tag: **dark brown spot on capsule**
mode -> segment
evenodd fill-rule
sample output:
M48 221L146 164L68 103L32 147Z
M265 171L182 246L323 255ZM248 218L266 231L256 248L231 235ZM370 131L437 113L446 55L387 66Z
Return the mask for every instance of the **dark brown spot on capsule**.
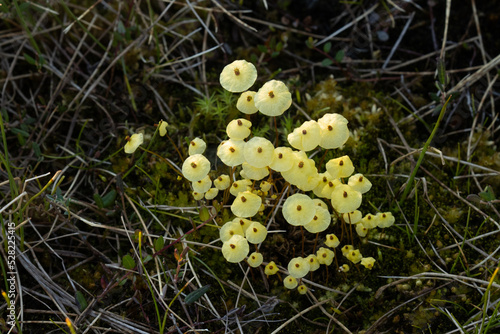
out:
M273 92L274 91L270 91L268 94L270 98L274 98L275 96Z
M359 182L363 182L363 176L360 176L358 180Z
M349 197L348 196L347 192L345 191L344 190L343 197L345 198Z
M370 216L369 214L367 217L368 220L371 220L372 218L371 214Z
M278 156L279 159L282 159L283 158L283 154L281 153L279 153Z
M257 233L258 231L258 229L254 227L253 229L254 233Z
M326 183L328 181L327 177L324 176L323 178L323 182Z
M233 250L234 249L237 247L233 244L230 244L230 246Z
M329 131L332 131L333 129L334 128L330 125L327 126L329 127L327 127Z
M334 239L334 237L333 236L328 237L331 238L329 239L333 241Z
M386 218L386 214L384 212L382 215L383 218Z
M193 146L196 146L196 143L193 141L192 141L189 143Z
M301 205L297 205L296 209L298 210L296 211L301 211L302 209Z
M303 168L304 166L304 162L300 161L302 162L299 162L298 166L299 168Z
M304 130L302 130L302 134L305 135L307 134L307 132L304 128Z
M247 102L253 101L252 100L252 96L247 96Z
M343 160L342 159L339 163L340 166L343 166L344 164Z
M317 221L315 220L318 220L318 218L319 217L315 216L314 215L313 220Z
M334 187L334 186L333 182L329 181L328 184L329 187Z
M328 256L326 255L328 254L324 253L323 252L322 257L326 258Z
M192 168L196 168L197 167L196 163L192 162L191 165Z
M258 153L262 153L263 149L260 147L258 147L257 151Z
M243 124L241 120L237 120L237 124L240 126Z
M300 266L300 264L296 263L295 266L297 268L301 267Z
M229 151L233 153L235 152L235 149L232 147L231 148L230 146Z
M240 219L239 223L240 221L240 225L244 225L246 223L244 221Z
M234 72L236 76L239 76L240 74L240 72L238 68L234 69Z
M247 199L243 196L242 195L241 200L242 202L246 202Z
M229 233L230 235L234 235L234 231L231 230Z

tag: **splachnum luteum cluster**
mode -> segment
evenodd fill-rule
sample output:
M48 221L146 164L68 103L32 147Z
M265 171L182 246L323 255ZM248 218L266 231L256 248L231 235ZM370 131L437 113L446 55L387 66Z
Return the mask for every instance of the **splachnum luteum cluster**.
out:
M326 170L319 172L315 162L306 153L319 147L326 149L341 148L349 138L348 122L342 115L329 113L317 120L307 121L288 135L288 142L292 148L285 146L275 147L268 139L256 136L251 137L251 122L246 119L236 119L228 123L226 131L229 138L219 144L217 155L224 164L230 167L232 179L227 175L219 175L212 181L209 175L211 162L202 155L206 145L199 137L190 142L189 155L182 167L183 174L192 183L194 199L214 199L220 191L229 191L234 198L230 208L235 217L220 228L220 238L223 243L222 252L228 262L237 263L245 260L252 267L261 266L265 258L256 246L266 240L268 230L256 217L265 217L262 213L268 208L281 209L284 218L290 225L299 226L316 238L338 220L343 224L351 224L360 237L365 237L370 229L390 227L394 222L394 216L389 212L363 215L358 209L362 201L362 194L370 190L371 182L361 174L353 174L355 169L351 159L346 155L328 161L325 165ZM226 66L219 77L222 88L235 93L241 93L236 106L244 114L252 114L258 111L269 116L281 116L292 104L290 91L283 82L275 80L268 81L256 92L248 90L256 81L257 71L252 64L243 60L238 60ZM330 266L335 258L334 249L340 246L339 238L334 234L328 234L319 241L319 247L314 253L291 259L287 266L288 272L282 283L290 290L298 286L299 293L306 293L307 289L300 281L308 272L317 270L321 265ZM344 257L354 264L359 263L370 270L376 260L372 257L365 257L351 245L342 245L340 248ZM277 265L272 261L265 266L265 273L270 276L278 271ZM283 177L286 189L278 189L273 182L279 174ZM348 271L350 267L345 263L337 270ZM255 244L255 252L250 253L250 244ZM277 198L279 193L287 197L283 199ZM311 191L315 198L310 198Z

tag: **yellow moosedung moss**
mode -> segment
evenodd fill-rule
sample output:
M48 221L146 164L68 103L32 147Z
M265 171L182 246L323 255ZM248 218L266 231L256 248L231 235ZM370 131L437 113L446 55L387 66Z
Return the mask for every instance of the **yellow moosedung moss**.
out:
M237 93L245 91L249 89L254 83L257 77L257 70L253 64L244 60L236 60L230 64L226 65L222 71L219 80L222 87L227 90L231 92Z

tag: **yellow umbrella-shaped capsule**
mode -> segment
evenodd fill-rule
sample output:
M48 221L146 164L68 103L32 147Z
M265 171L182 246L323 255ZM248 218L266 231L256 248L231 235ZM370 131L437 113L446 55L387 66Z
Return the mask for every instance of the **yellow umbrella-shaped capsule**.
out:
M331 248L336 248L340 243L339 239L338 238L335 234L327 234L326 237L325 245Z
M269 175L269 171L267 167L264 167L260 168L254 167L246 162L245 161L242 165L242 169L240 173L240 176L246 178L244 179L256 180L260 180L264 178Z
M205 194L203 193L198 193L200 192L193 191L192 194L194 199L197 200L201 200L203 199Z
M159 135L163 137L164 136L167 134L167 129L168 123L165 121L161 120L159 123L159 127L158 129L159 131Z
M349 224L356 224L361 221L362 217L362 213L358 210L353 210L355 211L343 213L342 216L345 222Z
M351 245L346 245L342 247L341 250L344 256L348 256L347 255L350 251L354 250L354 247Z
M304 259L309 263L310 269L310 271L314 271L318 269L319 269L320 265L320 263L319 263L316 255L315 254L311 254Z
M214 188L210 188L205 194L205 199L210 200L214 199L218 194L219 190L220 189Z
M268 192L272 187L272 183L271 183L267 181L262 181L260 184L260 189L264 192Z
M207 174L203 179L193 182L192 183L192 187L195 192L203 193L207 192L210 188L212 184L212 182L209 176Z
M308 261L301 257L298 257L291 259L288 265L288 271L291 276L297 278L301 278L305 276L310 270L310 267Z
M243 179L233 182L231 185L230 192L233 196L237 196L239 192L250 190L250 186L252 185L252 181L248 179Z
M213 181L215 187L219 190L224 190L228 188L231 184L229 176L225 174L222 174Z
M248 242L254 244L258 244L262 242L266 239L267 235L267 230L265 226L258 222L254 222L246 229L245 233L245 237L246 237Z
M360 262L363 257L358 249L356 249L349 251L345 256L346 258L355 264Z
M220 238L222 242L226 242L227 241L235 235L239 235L244 236L244 232L240 224L236 222L232 221L229 221L224 224L221 228L219 232Z
M371 270L372 269L374 264L376 260L372 257L361 258L361 265L362 265L366 268Z
M311 198L304 194L295 194L288 197L285 201L282 212L285 219L289 224L296 226L304 225L310 222L313 218L316 212L316 208Z
M199 154L203 154L206 148L206 142L201 139L197 137L198 138L195 138L190 142L188 150L189 154L190 155Z
M232 222L234 222L240 224L241 227L244 233L245 233L247 228L253 223L252 221L245 218L237 217L232 220Z
M312 220L303 227L309 232L312 233L319 233L324 231L329 227L332 220L331 216L328 210L323 208L320 206L314 206L316 210L315 214Z
M300 127L294 129L293 132L288 135L287 139L291 146L299 150L304 151L308 151L312 150L318 146L321 140L320 133L320 128L317 122L313 120L304 122Z
M368 231L370 230L361 223L359 223L355 225L357 234L361 237L365 237L367 235Z
M372 185L370 181L364 176L362 174L358 173L358 174L353 175L349 178L348 185L353 189L360 192L362 194L366 193L367 192L371 189Z
M298 290L299 294L304 295L306 294L308 290L307 286L306 286L303 284L302 284L297 287L297 292Z
M276 274L279 270L279 269L275 263L276 262L272 261L265 266L265 270L264 271L267 276L268 276Z
M184 162L182 166L182 170L183 176L191 182L195 182L200 180L207 176L207 175L210 170L210 163L207 158L200 154L195 154L188 157Z
M254 102L259 111L265 115L270 116L278 116L282 114L291 106L292 102L291 95L287 86L283 82L276 80L271 80L264 84L257 92L254 97Z
M358 209L361 204L362 200L362 194L354 190L349 186L345 184L342 184L335 187L332 193L331 197L331 201L334 208L338 213L342 213L351 212Z
M291 148L287 147L278 147L274 149L273 159L269 167L275 171L281 172L285 172L291 169L294 162L295 156Z
M242 140L246 138L250 135L251 131L250 128L252 124L251 122L245 119L235 119L228 123L228 124L226 128L226 132L229 138L235 140Z
M327 210L328 210L328 206L327 205L323 200L316 198L312 200L314 201L313 202L315 206L319 206Z
M228 139L230 140L223 141L218 147L217 151L217 155L226 166L233 167L242 164L245 160L244 153L243 155L245 143L243 140L236 140Z
M130 154L134 153L137 148L143 143L144 139L143 134L141 133L136 133L131 136L128 140L124 147L124 149L125 153Z
M342 147L349 138L349 131L347 125L348 121L342 115L338 114L333 114L325 114L322 118L318 119L318 123L320 127L320 134L321 140L319 145L326 149L333 149Z
M360 222L366 227L369 229L372 229L378 227L379 223L379 217L375 216L377 215L367 214L362 218Z
M244 149L244 156L247 163L254 167L258 168L262 168L270 165L273 159L274 155L274 147L272 143L268 140L262 137L258 137L256 136L251 139L245 144Z
M222 87L228 91L237 93L245 91L253 85L257 77L257 70L253 64L244 60L236 60L230 64L226 65L222 71L219 80Z
M258 108L255 106L254 99L256 92L252 91L246 91L241 94L237 101L237 102L236 106L238 110L245 114L253 114L257 112Z
M236 263L240 262L246 258L249 252L249 245L246 239L240 235L235 235L227 241L223 243L222 250L223 255L226 260L231 263Z
M333 178L342 178L349 177L354 171L354 167L350 157L346 155L335 159L331 159L326 165L326 169Z
M255 268L261 265L263 261L263 257L262 253L252 252L248 257L247 261L250 266Z
M286 277L285 277L283 281L284 286L288 289L294 289L298 284L297 279L290 275Z
M391 226L395 223L395 219L391 212L385 212L383 213L378 213L377 212L376 217L378 220L378 226L376 227L382 228L386 228Z
M320 197L331 199L332 194L335 187L342 184L342 182L338 179L333 179L329 181L328 182L323 188L321 192L321 196Z
M320 247L316 254L317 259L320 264L324 264L328 266L333 262L334 256L334 252L328 248Z
M239 192L233 203L231 206L231 210L235 216L242 217L246 218L254 216L258 212L261 205L262 201L261 197L248 191Z

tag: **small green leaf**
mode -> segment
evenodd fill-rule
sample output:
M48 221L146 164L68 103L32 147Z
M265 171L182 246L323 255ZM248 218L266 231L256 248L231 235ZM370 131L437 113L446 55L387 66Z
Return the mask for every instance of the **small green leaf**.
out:
M275 51L271 53L271 58L273 58L277 57L280 53L281 52Z
M160 236L159 238L154 241L154 248L157 252L161 250L164 246L165 241L163 237L164 236Z
M443 87L446 86L447 82L446 74L445 61L441 58L439 58L438 61L437 66L438 78L439 82Z
M327 58L323 59L322 63L321 61L322 66L326 67L332 65L333 63L333 61Z
M185 304L189 304L193 303L201 297L210 289L210 285L206 285L188 294L185 299Z
M275 49L275 50L279 52L280 51L283 49L283 44L281 41L277 43Z
M335 60L340 63L340 61L341 63L343 59L345 55L345 54L344 50L340 50L336 53L335 58Z
M332 44L331 42L327 42L327 44L326 42L323 48L323 50L325 53L329 53L331 49Z
M483 192L480 192L479 195L484 201L488 202L492 201L496 199L495 195L491 187L488 185Z
M32 65L36 65L36 63L37 63L35 59L30 56L26 53L23 53L23 55L25 59L28 63Z
M130 270L136 267L136 265L135 261L132 257L131 255L127 254L124 257L123 255L122 261L123 267Z
M37 158L40 158L41 156L41 151L39 146L36 142L32 142L32 148Z
M100 208L98 209L102 209L104 207L102 198L101 197L98 193L94 193L93 197L95 202L96 202L96 205Z
M306 41L306 45L309 49L313 49L314 47L314 41L312 37L309 37Z
M104 196L102 198L102 203L104 208L108 208L108 207L112 206L115 201L117 193L116 190L113 189Z
M260 52L265 53L269 50L268 49L265 45L260 45L260 43L257 47Z
M210 218L210 214L208 208L204 207L202 207L201 209L200 207L199 214L200 220L204 222L205 221L206 221Z
M82 292L78 291L75 294L75 299L76 303L78 306L80 311L84 311L87 308L88 304Z
M29 133L28 132L18 128L12 128L11 131L16 134L18 134L26 138L29 137Z

